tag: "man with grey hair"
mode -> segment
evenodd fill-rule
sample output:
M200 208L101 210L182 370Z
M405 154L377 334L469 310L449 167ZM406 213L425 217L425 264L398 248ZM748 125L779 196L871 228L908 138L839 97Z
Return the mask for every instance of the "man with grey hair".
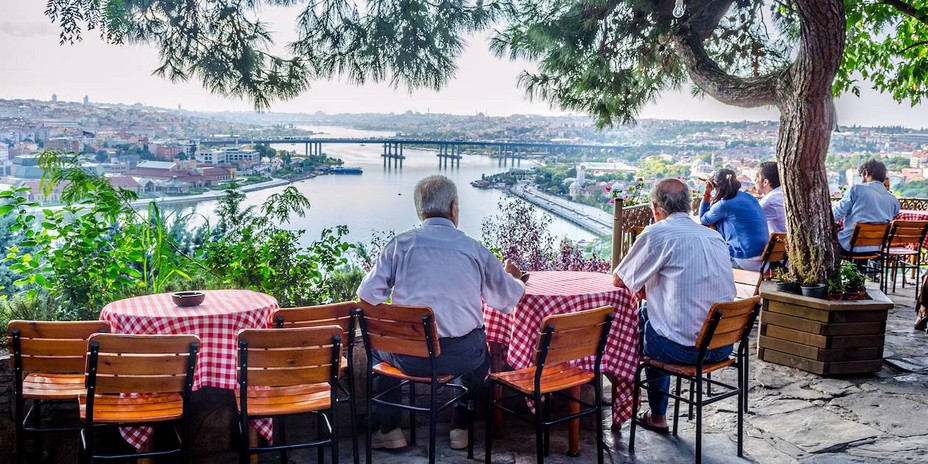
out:
M614 272L613 284L636 292L648 302L640 311L641 330L643 334L642 356L675 364L694 364L699 353L695 345L696 337L713 303L732 301L736 294L727 245L718 232L697 223L689 215L692 200L687 185L676 179L664 179L654 184L650 196L654 223L644 229ZM661 433L668 432L666 416L670 378L656 370L645 370L649 385L660 391L647 391L650 410L633 419L642 427ZM707 362L721 361L731 354L732 346L710 350L706 356Z
M386 245L374 266L360 284L357 294L362 301L375 305L385 302L392 296L392 302L396 304L431 307L434 312L439 334L441 354L436 360L436 374L469 377L470 406L478 395L488 373L490 363L483 324L482 301L504 313L511 311L524 294L520 269L508 260L504 263L478 242L457 229L459 217L459 205L456 187L448 178L436 175L424 178L415 186L414 201L422 226L398 235ZM376 413L381 427L372 437L372 447L391 449L405 447L407 442L400 428L400 417L395 409L380 407ZM430 376L429 359L379 352L374 354L376 361L385 361L411 376ZM467 426L473 409L464 404L455 406L452 420L451 445L453 449L467 448ZM380 376L376 388L384 393L400 382L394 379ZM395 388L386 399L399 402L400 390Z

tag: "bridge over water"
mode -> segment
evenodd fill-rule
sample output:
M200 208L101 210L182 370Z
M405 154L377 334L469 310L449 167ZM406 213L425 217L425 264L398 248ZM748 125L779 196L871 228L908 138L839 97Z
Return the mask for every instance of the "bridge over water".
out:
M318 138L302 136L298 137L209 139L198 141L201 146L238 146L244 143L269 145L274 144L304 144L306 156L322 154L322 145L327 144L382 144L384 167L392 166L401 167L404 159L404 148L408 146L436 148L439 165L459 165L463 149L481 149L485 152L490 151L491 156L499 157L503 163L508 159L519 159L531 156L542 156L583 150L612 153L618 153L630 147L626 145L614 145L583 143L535 142L531 141L474 141L404 138Z

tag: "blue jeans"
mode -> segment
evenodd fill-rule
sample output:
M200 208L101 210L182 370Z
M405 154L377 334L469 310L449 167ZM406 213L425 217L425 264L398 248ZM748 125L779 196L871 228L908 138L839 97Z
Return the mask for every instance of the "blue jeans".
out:
M640 311L640 324L644 337L642 355L660 361L676 364L695 365L700 351L694 346L685 346L661 336L652 328L647 316L647 309L644 305ZM669 399L666 394L670 387L670 377L665 373L653 368L646 368L645 373L649 385L660 391L648 390L648 402L652 415L665 416ZM726 346L707 351L704 363L719 362L727 358L732 352L732 346Z
M436 375L441 376L445 375L462 376L468 393L464 400L454 405L452 413L452 428L466 428L473 414L475 401L480 396L489 373L490 363L485 331L480 327L461 337L439 339L441 355L435 359ZM373 363L387 362L408 375L423 377L431 377L431 368L428 358L399 355L373 350ZM400 410L392 407L380 406L376 412L381 431L385 433L400 426L401 421ZM375 379L375 387L378 392L383 392L400 384L400 379L382 376ZM395 389L383 396L384 400L396 403L401 400L401 390Z

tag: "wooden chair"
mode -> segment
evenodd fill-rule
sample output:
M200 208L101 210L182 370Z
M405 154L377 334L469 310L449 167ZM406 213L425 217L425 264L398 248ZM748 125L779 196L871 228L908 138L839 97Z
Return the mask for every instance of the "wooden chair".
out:
M341 327L343 332L341 338L344 343L345 356L341 360L340 369L346 380L347 386L339 384L339 394L337 398L337 403L347 403L350 411L350 426L352 439L353 459L354 464L359 464L359 449L355 394L355 381L352 366L354 366L353 350L357 325L358 302L342 302L331 304L315 306L277 309L271 316L274 326L278 328L291 328L314 327L333 325Z
M487 399L487 417L492 417L494 408L534 424L536 429L536 447L537 463L542 464L545 456L549 454L550 443L549 434L551 426L589 415L595 415L597 435L597 459L599 464L604 462L604 440L602 426L602 378L600 368L603 353L613 317L614 308L607 306L585 311L548 316L541 323L532 367L513 371L494 373L490 375ZM550 420L550 407L552 394L584 407L578 412ZM536 409L534 419L525 417L500 403L513 397L528 397L533 399ZM591 404L564 392L569 389L593 383L595 401ZM492 442L492 421L487 421L485 460L486 464L491 464ZM571 362L595 356L594 372L571 366ZM501 385L514 394L494 399L492 394L494 385Z
M888 291L890 281L892 281L892 292L896 291L897 270L901 267L903 271L903 289L905 284L905 271L910 269L915 272L916 292L916 300L918 300L919 293L920 271L923 243L928 232L928 221L909 221L895 220L891 222L883 250L882 262L883 266L883 292Z
M236 396L242 435L247 436L250 420L256 418L275 417L275 444L261 447L251 445L244 439L239 461L246 464L254 453L280 452L281 462L288 463L287 450L318 447L318 462L323 463L323 446L330 446L332 463L338 464L337 403L343 329L337 325L324 326L286 329L248 329L240 331L238 337L238 373L239 385ZM284 416L314 412L317 417L317 435L327 428L327 436L300 443L288 443Z
M738 456L743 456L743 406L747 388L746 382L742 367L749 354L747 350L747 341L760 307L760 296L731 302L714 304L709 311L697 338L695 346L700 350L696 365L676 365L644 357L640 361L636 372L634 394L633 398L639 398L641 389L652 390L648 379L642 379L641 373L646 367L654 368L669 376L675 376L677 381L675 393L666 393L669 397L674 399L673 434L677 435L679 416L679 405L681 401L696 407L696 431L695 462L700 464L702 455L702 406L713 403L732 396L738 396L737 406ZM738 341L738 346L734 355L721 362L706 364L704 360L707 352L713 349L732 345ZM707 377L710 373L729 366L735 366L738 370L736 387ZM633 401L633 413L629 441L629 451L633 453L634 449L639 401ZM683 379L695 384L695 399L691 395L687 397L681 396L681 387ZM708 387L720 387L725 391L704 398L703 391L704 384Z
M185 462L187 457L189 403L200 339L194 335L148 335L96 334L89 337L87 365L85 373L87 393L79 397L80 411L84 426L81 432L83 462L89 463L95 460L121 460L167 456L179 456ZM105 426L150 425L173 422L175 446L123 454L116 453L98 454L94 444L95 432Z
M850 250L840 249L840 257L845 260L857 262L869 260L875 260L879 261L877 269L873 270L868 270L868 274L874 275L878 272L882 272L883 265L882 261L883 255L883 248L889 231L890 223L856 223L850 240ZM875 251L853 251L862 247L876 247Z
M628 231L630 240L628 244L633 245L637 239L638 236L644 231L645 227L643 226L631 226Z
M784 265L787 259L787 241L785 233L771 233L767 243L761 255L762 259L760 271L749 271L741 269L733 269L733 276L735 281L737 294L736 298L740 299L752 297L759 294L759 289L762 282L768 278L770 270L777 265Z
M414 445L416 438L415 413L429 414L429 463L434 464L436 457L436 417L439 412L448 408L466 396L468 389L463 385L450 383L455 378L450 375L438 376L435 371L435 361L441 354L437 327L432 310L427 307L406 306L387 304L373 306L362 302L359 320L368 360L367 399L367 427L366 462L372 463L371 437L373 424L372 404L410 411L410 440ZM373 365L373 350L408 356L428 358L432 366L430 377L417 377L406 374L396 367L384 362ZM392 402L382 399L388 391L372 394L374 379L380 376L391 377L400 380L400 384L389 391L409 385L409 404ZM429 406L417 406L416 401L415 384L430 385ZM446 402L439 404L438 399L439 386L452 389L452 397ZM468 425L468 458L473 458L473 422Z
M38 442L36 449L41 449L41 433L80 432L80 425L59 425L48 427L41 427L41 411L43 403L54 402L65 402L77 405L77 396L85 393L84 376L88 338L94 333L108 332L110 328L107 322L97 321L55 322L12 320L8 325L13 357L14 379L14 408L17 440L16 445L17 463L25 462L25 434L35 434ZM24 405L31 400L31 404L27 412ZM30 417L35 417L34 425L29 425Z

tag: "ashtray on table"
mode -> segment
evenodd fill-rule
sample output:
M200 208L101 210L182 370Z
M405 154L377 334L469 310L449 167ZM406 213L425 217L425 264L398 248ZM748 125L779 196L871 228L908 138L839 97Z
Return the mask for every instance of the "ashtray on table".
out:
M174 304L180 307L191 307L201 305L205 298L205 293L200 291L183 291L181 292L176 292L171 294L171 297Z

